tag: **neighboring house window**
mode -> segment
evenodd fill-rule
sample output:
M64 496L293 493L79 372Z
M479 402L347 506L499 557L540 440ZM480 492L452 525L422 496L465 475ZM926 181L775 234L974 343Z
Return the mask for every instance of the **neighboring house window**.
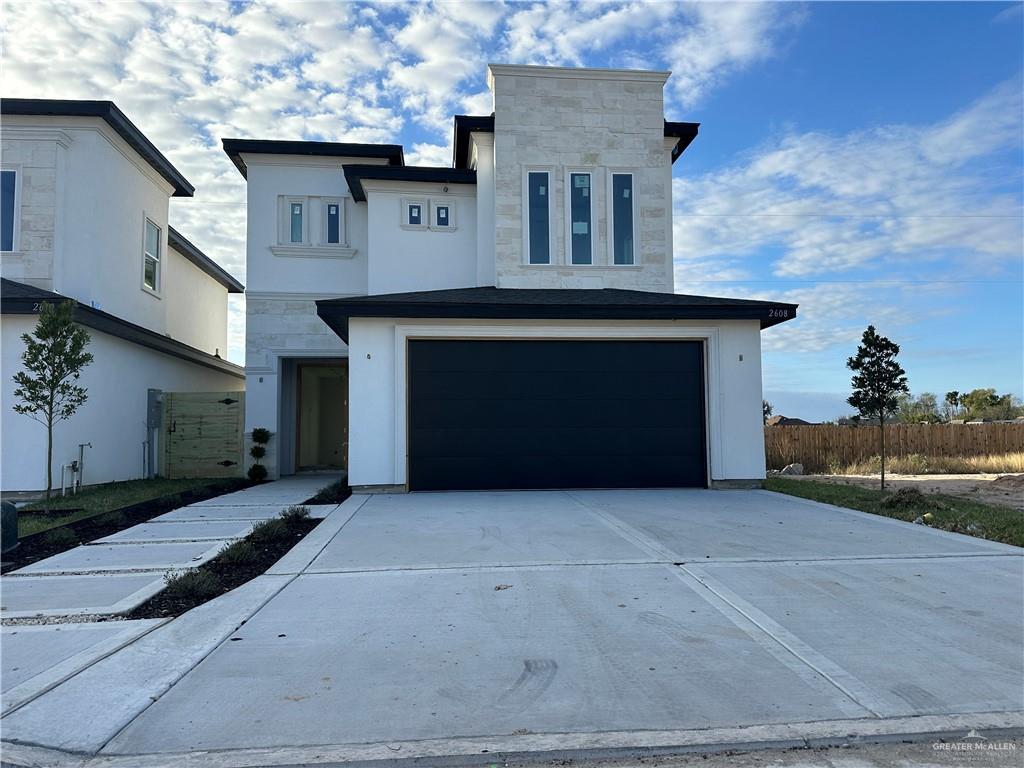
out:
M455 204L450 200L430 200L430 230L451 231L455 229Z
M574 265L587 265L592 264L592 196L591 174L584 172L569 173L569 200L571 228L570 233L570 262Z
M633 177L632 173L613 173L611 187L612 209L611 213L613 256L613 265L634 265L634 200Z
M144 269L143 282L145 287L155 292L159 290L160 257L161 229L147 218L145 222L144 253Z
M527 194L528 264L550 264L550 181L548 172L529 172L527 178Z
M402 198L400 212L401 210L400 224L403 229L427 229L430 222L430 208L427 199L407 198ZM449 207L449 218L453 212Z
M304 206L302 202L292 200L289 204L289 241L292 243L303 243L303 220Z
M17 172L12 170L2 170L0 174L0 251L9 252L14 250L15 236L16 192Z
M325 206L325 222L326 226L325 243L329 245L338 245L342 243L342 215L340 202L336 201L328 201Z

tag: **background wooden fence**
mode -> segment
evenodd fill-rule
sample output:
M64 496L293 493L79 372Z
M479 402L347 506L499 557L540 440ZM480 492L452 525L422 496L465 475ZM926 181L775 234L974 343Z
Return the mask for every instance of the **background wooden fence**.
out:
M830 425L810 425L806 426L765 426L766 461L769 469L780 469L789 463L800 462L807 472L826 472L836 465L842 466L878 455L878 427ZM990 455L1024 451L1024 424L1010 423L983 423L979 424L899 424L886 426L886 453L890 456L903 456L913 454L948 457Z

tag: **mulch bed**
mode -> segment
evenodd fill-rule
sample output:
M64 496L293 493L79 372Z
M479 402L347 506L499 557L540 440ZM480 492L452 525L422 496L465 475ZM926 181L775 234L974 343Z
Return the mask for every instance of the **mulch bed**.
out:
M79 544L92 541L149 520L162 514L187 505L239 490L252 484L248 480L226 480L226 481L165 496L102 513L20 538L18 546L13 550L3 555L2 573L6 573L67 550Z
M322 489L314 496L304 501L303 504L317 505L341 503L352 495L351 488L343 481L339 481L328 486Z
M262 547L256 546L257 556L250 562L242 564L227 562L221 554L197 569L211 572L219 580L218 593L201 597L194 596L182 597L159 593L127 614L126 619L141 619L175 617L197 606L236 588L262 574L282 557L322 521L309 518L289 523L289 536L274 541Z

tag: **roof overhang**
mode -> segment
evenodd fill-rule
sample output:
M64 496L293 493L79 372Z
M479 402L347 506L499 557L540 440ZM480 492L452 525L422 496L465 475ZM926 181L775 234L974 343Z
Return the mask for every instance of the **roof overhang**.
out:
M239 294L244 293L244 286L237 280L172 227L168 226L168 246L173 248L197 267L226 288L229 293Z
M317 301L317 314L347 344L350 319L382 317L435 319L440 318L472 319L561 320L758 320L761 330L796 317L797 304L612 289L505 289L483 287L475 288L338 298Z
M495 129L495 118L493 113L488 116L455 115L454 120L453 151L453 167L458 168L470 168L470 137L473 132L493 133ZM697 136L700 124L691 122L674 122L664 121L664 137L677 139L672 151L671 161L673 165Z
M123 113L110 101L3 98L0 102L0 114L5 115L71 117L88 117L101 119L174 188L173 197L191 197L194 193L194 187Z
M156 351L242 379L245 375L244 368L228 361L156 332L129 322L97 308L86 306L71 298L4 278L0 283L0 314L37 315L39 304L70 301L74 303L74 320L84 326Z
M404 152L401 145L389 144L371 144L305 141L290 141L235 139L222 139L222 147L242 175L247 178L247 168L241 154L268 154L358 158L377 158L386 160L389 166L404 166Z
M430 167L365 165L344 165L343 169L353 200L357 202L366 202L366 194L363 185L363 181L383 181L476 185L476 174L475 170Z

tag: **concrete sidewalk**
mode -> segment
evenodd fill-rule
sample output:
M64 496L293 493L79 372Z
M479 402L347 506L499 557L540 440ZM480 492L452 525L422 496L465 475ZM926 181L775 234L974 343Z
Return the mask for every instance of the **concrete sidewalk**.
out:
M289 505L301 503L335 478L318 476L246 488L246 506L223 506L232 513L226 517L207 518L208 512L222 507L187 507L29 565L0 578L0 616L3 620L2 710L5 714L23 705L161 625L162 621L116 621L97 623L73 623L126 614L164 589L166 572L194 568L216 556L225 545L246 535L254 522L276 516ZM338 505L322 505L310 510L317 517L327 516Z

